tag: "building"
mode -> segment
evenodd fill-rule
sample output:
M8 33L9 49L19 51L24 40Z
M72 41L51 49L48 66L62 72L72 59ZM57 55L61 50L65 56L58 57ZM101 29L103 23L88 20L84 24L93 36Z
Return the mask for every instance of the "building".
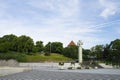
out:
M70 46L77 46L73 40L67 45Z

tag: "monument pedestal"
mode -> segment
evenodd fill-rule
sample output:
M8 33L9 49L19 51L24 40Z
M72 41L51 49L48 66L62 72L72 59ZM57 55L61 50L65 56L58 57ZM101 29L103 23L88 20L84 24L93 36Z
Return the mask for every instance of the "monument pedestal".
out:
M82 60L83 62L82 57L82 45L83 45L82 41L79 40L77 44L78 46L78 60L79 64L82 64Z

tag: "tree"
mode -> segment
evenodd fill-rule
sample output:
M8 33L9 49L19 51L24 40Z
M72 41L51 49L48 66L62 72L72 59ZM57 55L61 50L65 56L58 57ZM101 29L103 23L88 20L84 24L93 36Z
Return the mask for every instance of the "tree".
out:
M120 39L117 39L113 41L112 40L109 46L109 50L108 48L109 51L108 54L107 61L112 63L114 65L119 65L120 67Z
M44 50L44 46L42 41L37 41L36 44L35 48L36 46L36 51L38 52L42 52Z
M83 59L85 60L89 60L89 59L91 56L91 51L88 49L83 49Z
M18 36L17 45L17 51L20 52L28 53L32 52L34 45L33 39L32 39L28 36L23 35L19 37Z
M47 52L51 53L51 42L48 42L45 46L45 52Z
M75 59L79 58L78 57L78 47L76 46L68 46L64 48L63 53L64 56L69 57Z
M3 52L8 52L10 47L10 46L8 42L3 42L5 43L0 43L0 50L1 54Z
M0 51L6 52L9 51L15 51L16 47L15 43L16 43L17 38L18 37L12 34L9 35L6 35L1 38L0 39L0 48L1 50Z
M110 43L110 49L115 50L120 50L120 39L117 39L113 41Z
M101 60L103 56L102 54L103 52L104 46L102 45L97 45L91 48L91 53L94 58L96 57L97 60Z
M51 48L51 52L54 53L58 53L62 54L63 50L63 44L60 42L52 42L50 46Z
M48 42L48 44L46 44L45 49L46 52L53 53L60 53L60 55L63 51L63 44L60 42Z

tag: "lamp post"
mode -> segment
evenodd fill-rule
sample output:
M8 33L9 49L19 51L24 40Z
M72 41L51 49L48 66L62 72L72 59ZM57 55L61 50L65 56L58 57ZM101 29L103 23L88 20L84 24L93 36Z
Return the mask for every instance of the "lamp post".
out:
M50 54L51 52L51 41L50 43Z

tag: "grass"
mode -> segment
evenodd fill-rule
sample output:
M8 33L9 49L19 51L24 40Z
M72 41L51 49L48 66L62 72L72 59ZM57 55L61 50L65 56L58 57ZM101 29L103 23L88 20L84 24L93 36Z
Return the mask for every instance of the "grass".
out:
M10 52L6 53L0 53L0 60L5 60L14 59L18 61L19 62L65 62L72 61L72 59L59 54L51 53L51 55L50 56L46 56L42 54L38 53L34 53L33 55L28 55L24 53L13 52Z
M59 61L63 62L64 60L64 62L71 61L73 60L70 58L68 58L62 55L53 53L49 56L46 56L38 54L34 55L27 55L27 62L61 62Z

